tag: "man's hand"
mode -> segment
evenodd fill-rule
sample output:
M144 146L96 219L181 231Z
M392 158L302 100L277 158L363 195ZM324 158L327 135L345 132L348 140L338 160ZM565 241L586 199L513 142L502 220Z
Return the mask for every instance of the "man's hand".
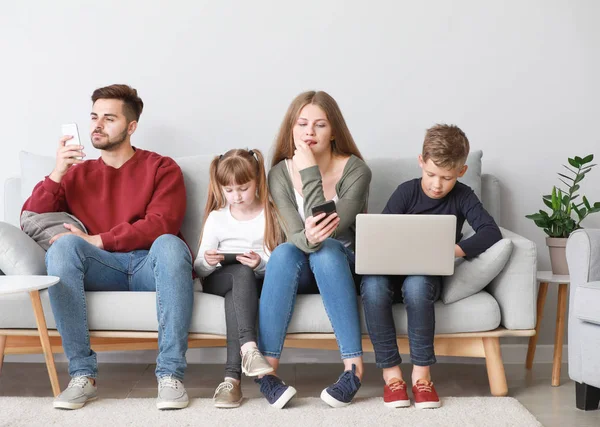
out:
M66 223L62 225L70 231L56 235L49 240L50 246L57 240L63 236L68 235L75 235L83 239L87 242L94 246L99 247L97 248L103 249L103 243L101 238L99 235L95 235L91 236L86 234L72 224L66 224Z
M299 140L297 142L295 141L296 150L294 151L294 155L292 159L293 163L298 171L300 171L309 167L314 166L317 164L313 153L309 145L303 141Z
M208 264L209 265L214 267L215 266L219 263L224 260L224 256L218 253L217 250L208 250L204 252L204 258Z
M251 251L242 255L238 255L236 258L240 263L249 267L253 269L254 270L255 269L260 265L261 259L260 255L254 252L255 251Z
M457 243L455 246L455 257L461 258L466 256L465 252L462 249Z
M307 239L311 244L315 245L322 242L331 236L331 235L340 223L340 219L336 212L327 216L327 214L323 212L314 217L312 216L308 217L305 222L305 235ZM321 220L322 221L317 225L317 222Z
M84 146L76 145L72 145L66 146L65 143L74 137L70 135L62 137L59 141L59 146L57 150L55 168L49 176L52 180L58 183L62 180L62 178L73 164L79 164L84 162L82 161L75 157L86 157L82 150Z

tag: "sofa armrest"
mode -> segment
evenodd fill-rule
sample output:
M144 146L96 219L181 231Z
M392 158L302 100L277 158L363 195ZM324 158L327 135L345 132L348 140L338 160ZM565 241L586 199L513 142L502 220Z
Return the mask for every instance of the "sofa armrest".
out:
M586 283L596 281L600 281L600 229L580 229L572 233L567 241L566 252L571 284L571 298L577 286Z
M45 258L45 251L31 238L19 228L5 222L0 222L0 270L7 275L46 275Z
M515 233L500 227L503 237L511 240L513 244L512 254L504 268L494 280L485 288L498 302L501 314L501 324L508 329L535 329L536 315L537 281L537 251L535 243Z

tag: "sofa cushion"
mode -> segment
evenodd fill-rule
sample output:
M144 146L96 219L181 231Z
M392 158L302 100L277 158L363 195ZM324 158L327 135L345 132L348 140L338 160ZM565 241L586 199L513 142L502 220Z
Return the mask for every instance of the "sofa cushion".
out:
M577 318L583 321L600 325L600 281L591 282L579 285L575 291L575 298L574 311Z
M385 158L365 159L372 172L372 178L370 187L368 213L381 213L387 202L392 194L401 183L412 179L421 177L421 170L418 163L417 154L412 158L407 157L395 158ZM467 158L468 169L465 175L458 180L471 187L481 201L481 174L482 168L481 163L482 155L482 151L472 151Z
M0 270L7 275L42 275L46 274L45 259L45 251L31 238L20 229L10 224L4 222L0 222Z
M51 212L39 214L31 211L23 211L20 222L23 231L37 243L41 247L47 251L50 246L50 240L55 236L70 231L64 227L64 224L69 224L74 226L78 229L87 234L85 226L74 216L65 212Z
M441 296L442 301L446 304L450 304L472 295L480 291L488 285L498 274L504 267L510 257L512 250L512 243L510 239L505 238L500 240L484 252L478 256L468 260L463 258L457 259L454 274L443 278L443 284Z
M86 292L88 311L88 322L91 330L157 331L155 292ZM474 332L492 330L500 325L500 310L495 298L483 291L450 305L445 305L440 301L435 303L436 317L436 333ZM289 328L287 333L334 333L320 295L298 295L296 304ZM190 332L200 333L226 335L224 297L198 292L194 293L194 308ZM0 295L0 329L20 328L35 329L36 326L29 297L26 293ZM393 310L398 335L407 335L407 322L406 311L403 304L395 304ZM48 327L52 329L56 328L48 296L48 291L40 292ZM362 332L368 334L363 316L361 316Z

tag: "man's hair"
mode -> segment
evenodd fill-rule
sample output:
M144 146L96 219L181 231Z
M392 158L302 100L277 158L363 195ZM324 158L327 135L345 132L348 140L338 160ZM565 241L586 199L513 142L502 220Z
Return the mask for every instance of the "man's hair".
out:
M123 101L123 112L129 122L134 121L139 121L139 119L143 109L143 102L137 93L137 90L127 85L121 84L114 84L112 85L96 89L93 93L91 98L94 104L98 99L117 99Z
M422 156L424 163L430 158L436 166L448 169L453 169L461 167L465 164L470 148L469 142L465 134L461 129L454 125L437 124L426 131L422 152Z

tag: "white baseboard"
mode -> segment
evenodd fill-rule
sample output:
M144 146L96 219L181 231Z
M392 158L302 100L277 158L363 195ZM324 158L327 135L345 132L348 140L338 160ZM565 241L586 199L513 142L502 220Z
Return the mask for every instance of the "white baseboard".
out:
M281 363L338 363L340 360L339 351L304 349L285 349L281 359ZM156 363L156 351L145 350L143 351L111 352L102 352L97 354L98 361L104 363ZM225 348L197 348L188 350L187 355L188 364L214 364L225 363ZM528 344L501 344L502 357L505 364L525 364ZM554 347L553 345L537 345L534 363L552 363ZM42 354L32 355L5 355L5 362L37 363L44 363L44 358ZM438 363L463 363L470 364L479 363L484 364L485 360L481 358L447 357L438 357ZM364 358L365 363L375 363L374 353L365 353ZM567 345L563 345L562 362L568 361ZM55 355L55 362L67 362L63 353ZM410 356L402 355L404 361L410 361Z

